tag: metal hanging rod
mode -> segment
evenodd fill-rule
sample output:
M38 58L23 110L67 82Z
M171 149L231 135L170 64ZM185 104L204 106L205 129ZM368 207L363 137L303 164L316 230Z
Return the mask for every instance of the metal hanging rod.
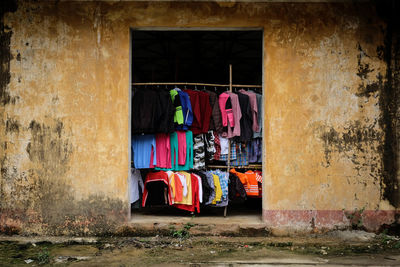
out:
M256 164L252 165L248 165L234 166L230 166L231 168L240 169L262 169L262 165ZM225 165L207 165L207 168L220 169L227 169L227 166Z
M225 87L228 87L231 85L227 84L219 84L201 83L190 83L180 82L176 83L170 82L166 82L164 83L132 83L132 85L142 86L143 85L185 85L204 86ZM262 88L262 85L238 85L232 84L231 86L234 87L257 88Z

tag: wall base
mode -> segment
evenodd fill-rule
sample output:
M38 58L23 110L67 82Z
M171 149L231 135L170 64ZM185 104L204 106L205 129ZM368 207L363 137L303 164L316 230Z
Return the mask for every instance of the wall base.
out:
M384 224L389 225L396 222L400 211L390 210L373 210L357 211L335 210L263 210L262 217L267 226L272 229L275 234L290 234L302 232L307 232L329 230L352 228L356 228L363 229L374 232L378 231Z

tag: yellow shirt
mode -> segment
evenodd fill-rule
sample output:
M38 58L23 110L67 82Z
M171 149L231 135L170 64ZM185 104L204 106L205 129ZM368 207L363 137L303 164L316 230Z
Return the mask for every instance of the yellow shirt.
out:
M191 177L190 173L184 172L185 171L180 171L179 174L184 175L186 179L187 191L187 195L182 197L182 201L175 201L174 204L179 204L192 205L192 192L191 181Z
M212 204L216 204L217 202L221 201L222 194L222 190L220 184L219 177L216 175L212 174L213 176L215 191L215 197L212 202Z

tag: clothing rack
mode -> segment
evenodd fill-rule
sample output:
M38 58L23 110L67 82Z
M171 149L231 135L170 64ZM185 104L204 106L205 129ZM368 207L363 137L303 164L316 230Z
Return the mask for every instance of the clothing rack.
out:
M256 164L249 164L251 165L246 165L234 166L234 168L241 169L262 169L262 165ZM224 169L228 167L225 165L207 165L207 168L220 169Z
M229 64L229 84L221 84L201 83L179 82L157 82L139 83L141 82L135 83L131 83L132 86L145 86L149 85L164 86L171 85L176 86L180 85L197 86L221 87L229 87L229 91L232 92L232 88L240 88L238 87L247 88L262 88L262 85L250 85L232 84L232 64ZM207 167L213 168L224 169L226 168L228 174L231 167L231 159L230 161L231 153L231 140L229 140L228 145L228 158L227 165L220 165L222 166L214 165L210 165ZM245 166L235 166L235 168L240 168L247 169L254 168L261 169L263 165L249 165ZM224 207L224 217L228 216L227 215L227 206Z
M262 85L245 85L235 84L231 84L232 81L230 79L230 84L219 84L201 83L197 83L179 82L175 83L171 82L155 83L152 82L148 83L132 83L132 85L137 86L156 85L185 85L200 86L204 86L223 87L230 87L230 92L232 87L236 87L253 88L262 88Z

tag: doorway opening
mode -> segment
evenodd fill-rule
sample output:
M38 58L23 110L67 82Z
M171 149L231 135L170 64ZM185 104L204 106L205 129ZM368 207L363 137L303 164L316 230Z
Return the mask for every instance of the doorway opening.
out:
M227 212L227 216L261 216L262 206L262 102L263 30L166 30L136 29L131 31L131 77L132 81L131 118L131 164L130 187L131 212L132 218L181 217L189 217L195 213L197 217L222 216ZM179 125L179 110L182 110L182 125ZM193 202L198 201L200 214ZM220 98L223 93L227 97L225 101ZM142 195L141 182L146 190ZM214 122L215 116L220 116L219 121ZM192 213L189 202L195 206ZM180 162L182 153L186 161ZM190 111L185 99L189 100ZM229 69L232 65L231 80ZM190 125L184 124L191 119ZM181 149L182 141L185 147ZM189 201L188 194L192 194Z

